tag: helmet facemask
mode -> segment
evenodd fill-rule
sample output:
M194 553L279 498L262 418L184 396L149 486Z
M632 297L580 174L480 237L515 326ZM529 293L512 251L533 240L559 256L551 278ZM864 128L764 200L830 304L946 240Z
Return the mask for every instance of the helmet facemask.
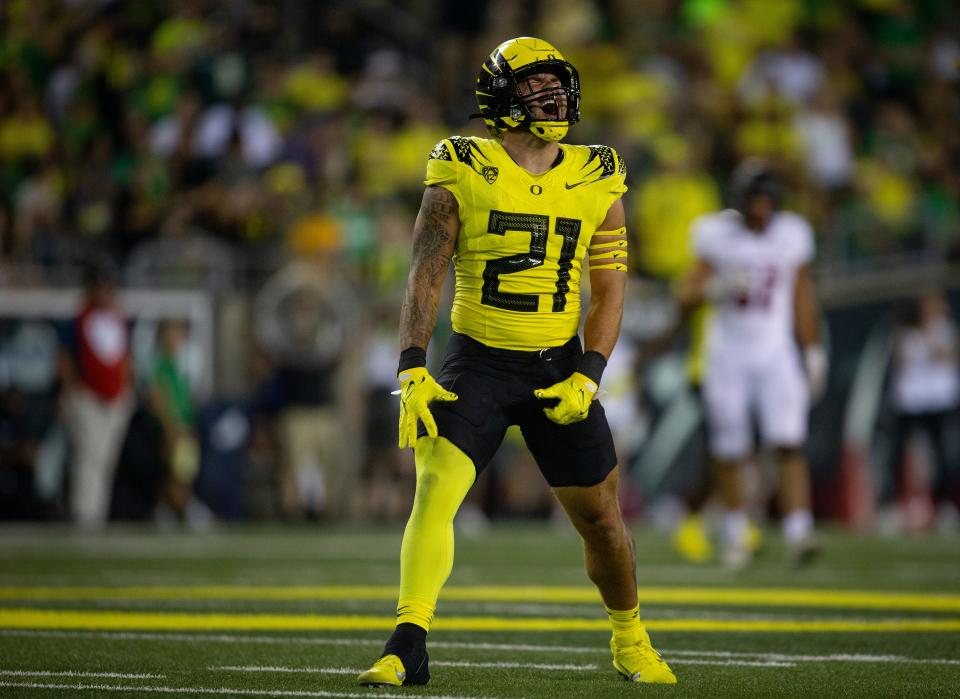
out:
M511 117L520 125L524 123L532 134L546 141L560 141L566 136L569 126L579 120L579 102L580 96L578 75L575 69L564 61L553 61L547 60L528 65L520 74L515 76L516 97L511 107Z

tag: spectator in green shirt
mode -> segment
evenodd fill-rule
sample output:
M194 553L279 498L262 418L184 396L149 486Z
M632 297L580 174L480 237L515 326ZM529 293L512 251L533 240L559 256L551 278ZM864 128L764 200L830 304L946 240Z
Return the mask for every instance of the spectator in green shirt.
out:
M164 500L179 515L183 516L192 497L192 485L199 467L199 452L195 429L196 414L188 377L181 365L181 351L189 335L189 324L182 320L166 320L160 323L158 331L157 351L151 367L149 396L152 408L164 427L169 474Z

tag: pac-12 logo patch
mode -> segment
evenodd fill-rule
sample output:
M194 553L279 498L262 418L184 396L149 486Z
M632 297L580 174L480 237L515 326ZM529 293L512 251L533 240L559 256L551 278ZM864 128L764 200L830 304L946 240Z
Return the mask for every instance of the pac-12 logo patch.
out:
M497 167L489 166L482 166L482 174L484 178L489 184L493 184L498 177L499 171Z

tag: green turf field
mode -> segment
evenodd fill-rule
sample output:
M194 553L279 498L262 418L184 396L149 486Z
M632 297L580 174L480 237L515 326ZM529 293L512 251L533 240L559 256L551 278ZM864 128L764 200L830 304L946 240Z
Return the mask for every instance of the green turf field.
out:
M377 691L356 686L355 675L376 657L392 624L400 528L352 530L319 527L221 530L202 535L125 529L84 536L59 529L5 528L0 536L0 697L146 696L405 697L621 697L640 693L692 697L741 696L960 696L960 541L933 537L881 540L836 533L824 535L824 555L811 567L797 571L787 566L774 535L754 567L734 574L715 565L691 566L676 558L665 535L637 531L642 612L657 646L679 676L675 687L636 686L622 681L610 666L605 614L583 573L579 542L570 530L521 524L498 526L480 537L459 537L455 568L430 638L432 680L429 686Z

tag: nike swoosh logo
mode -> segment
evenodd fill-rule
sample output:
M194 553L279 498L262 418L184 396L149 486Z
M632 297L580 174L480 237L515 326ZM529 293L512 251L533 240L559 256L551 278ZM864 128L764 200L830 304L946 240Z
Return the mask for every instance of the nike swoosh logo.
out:
M568 190L572 189L579 186L591 183L588 181L582 181L573 184L567 183L565 183L565 188Z

